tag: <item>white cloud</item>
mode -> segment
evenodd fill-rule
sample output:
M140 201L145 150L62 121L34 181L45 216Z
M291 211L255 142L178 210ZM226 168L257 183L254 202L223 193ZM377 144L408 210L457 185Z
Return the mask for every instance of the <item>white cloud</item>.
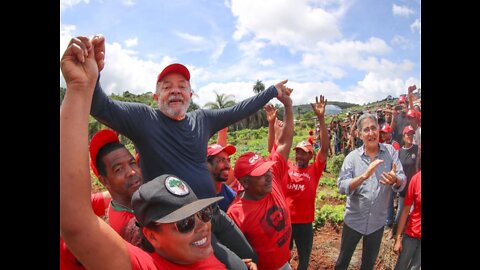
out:
M274 64L274 61L271 59L263 59L265 60L261 60L259 63L260 65L265 66L270 66Z
M420 35L421 31L421 23L420 19L416 19L410 26L412 32L414 32L416 29L419 33Z
M161 70L167 65L177 60L168 56L164 56L158 63L153 61L140 59L135 56L137 52L123 48L119 43L115 43L111 44L106 41L106 48L105 65L104 69L101 73L101 77L100 81L105 92L108 94L114 93L121 94L125 91L137 94L142 94L146 92L154 92L156 83L156 78ZM64 25L61 26L60 45L60 56L62 55L68 44L76 27ZM60 86L65 87L64 80L60 72Z
M371 102L384 99L389 95L396 97L402 94L406 94L409 85L416 84L418 85L418 80L412 77L406 80L403 80L397 77L386 77L380 74L373 72L366 74L363 80L358 82L357 84L346 91L342 92L345 97L344 101L360 104Z
M394 45L399 45L400 47L401 48L405 50L407 49L411 49L413 48L413 44L411 44L410 40L406 38L403 36L399 35L395 35L393 38L391 43Z
M266 47L266 43L261 41L255 40L251 40L247 42L243 42L239 43L238 48L243 52L244 56L249 57L255 57L261 52L259 51L265 47Z
M337 23L337 18L323 9L316 7L312 7L308 0L266 0L262 1L254 0L232 0L231 5L232 14L237 17L236 30L233 36L234 40L239 40L251 33L257 39L266 40L273 45L278 45L287 46L291 51L306 50L319 41L333 40L341 36Z
M123 5L130 7L130 6L134 6L136 4L135 1L136 0L123 0Z
M201 36L198 36L187 33L181 32L175 32L175 35L193 44L202 44L205 42L205 38Z
M219 40L213 43L216 44L216 45L211 55L211 60L214 62L216 62L221 55L222 55L225 48L227 44L227 42L222 40Z
M393 3L392 10L394 15L396 16L407 17L414 14L414 11L411 9L405 6L401 6L394 4Z
M389 53L392 49L381 39L373 37L365 42L344 40L334 43L319 42L317 45L316 50L306 53L302 57L302 65L308 68L313 68L316 73L317 79L321 80L326 79L338 79L342 78L347 74L344 68L350 68L358 70L364 70L369 71L383 68L386 63L383 59L383 66L378 68L379 61L372 56L379 55L383 55Z
M128 48L133 47L138 45L138 38L136 37L134 38L128 39L124 41L126 47Z
M83 3L89 4L90 0L60 0L60 11L63 11L80 3L81 2L85 2Z

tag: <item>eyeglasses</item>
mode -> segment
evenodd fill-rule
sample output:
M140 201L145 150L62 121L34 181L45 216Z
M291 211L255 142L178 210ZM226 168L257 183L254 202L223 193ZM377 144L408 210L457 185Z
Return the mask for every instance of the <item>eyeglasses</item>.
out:
M368 134L370 131L375 132L377 131L377 127L375 126L370 126L372 127L367 127L361 130L363 133Z
M175 222L175 225L179 233L188 233L192 231L195 227L196 223L196 219L195 216L198 216L201 221L205 223L209 222L212 218L213 214L213 206L209 206L188 217L179 221Z
M230 163L230 157L226 158L216 158L216 163Z

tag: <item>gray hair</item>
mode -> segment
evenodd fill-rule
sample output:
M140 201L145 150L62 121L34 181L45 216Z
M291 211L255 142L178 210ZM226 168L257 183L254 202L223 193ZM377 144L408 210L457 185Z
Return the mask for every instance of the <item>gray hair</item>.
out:
M361 131L361 123L366 119L372 119L375 123L376 126L379 127L378 122L376 115L369 113L363 113L358 119L356 123L357 130Z

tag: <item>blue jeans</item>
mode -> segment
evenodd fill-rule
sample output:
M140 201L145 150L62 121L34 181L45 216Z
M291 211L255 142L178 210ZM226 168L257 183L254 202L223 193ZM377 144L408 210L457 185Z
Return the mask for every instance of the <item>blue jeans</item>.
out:
M395 270L402 270L406 269L411 270L416 270L420 269L421 265L421 239L411 237L406 234L405 233L402 242L403 248L396 263Z
M347 270L352 256L360 239L363 238L363 242L362 259L361 266L360 270L373 270L375 262L377 258L379 251L383 234L384 228L383 226L378 230L368 235L364 235L350 228L344 223L342 233L340 251L335 267L336 270Z

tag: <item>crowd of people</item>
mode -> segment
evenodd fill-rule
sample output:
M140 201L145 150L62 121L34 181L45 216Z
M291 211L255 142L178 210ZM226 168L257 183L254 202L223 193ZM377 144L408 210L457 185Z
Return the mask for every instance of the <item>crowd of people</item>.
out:
M413 88L409 88L408 99L402 95L395 110L389 104L375 113L348 114L345 121L335 117L328 125L325 121L326 98L320 94L311 104L319 124L309 132L309 137L292 147L294 132L292 89L286 85L289 80L282 80L263 91L228 108L212 110L203 109L187 112L192 96L189 69L180 63L169 64L158 74L154 98L157 108L138 103L115 101L106 95L100 84L100 74L104 67L105 40L102 35L91 37L78 36L71 40L61 59L61 70L68 87L60 111L60 269L235 269L288 270L294 245L299 255L298 269L308 269L313 241L313 226L317 189L329 156L341 153L346 155L337 181L339 191L347 196L340 251L335 269L347 269L359 240L363 239L362 269L373 269L385 227L393 226L392 235L395 239L394 252L399 253L397 269L417 269L421 264L420 118L422 113L413 104ZM266 112L268 123L268 158L253 152L242 153L232 167L230 158L238 149L227 141L227 127L263 108ZM87 149L89 114L108 127L93 136ZM91 195L90 169L108 191ZM119 133L133 141L137 154L133 156L117 137ZM277 109L267 102L276 97L284 106L283 121L277 118ZM399 193L397 216L393 218L393 203ZM208 145L209 139L218 132L217 144ZM290 150L295 152L295 162L289 161Z

